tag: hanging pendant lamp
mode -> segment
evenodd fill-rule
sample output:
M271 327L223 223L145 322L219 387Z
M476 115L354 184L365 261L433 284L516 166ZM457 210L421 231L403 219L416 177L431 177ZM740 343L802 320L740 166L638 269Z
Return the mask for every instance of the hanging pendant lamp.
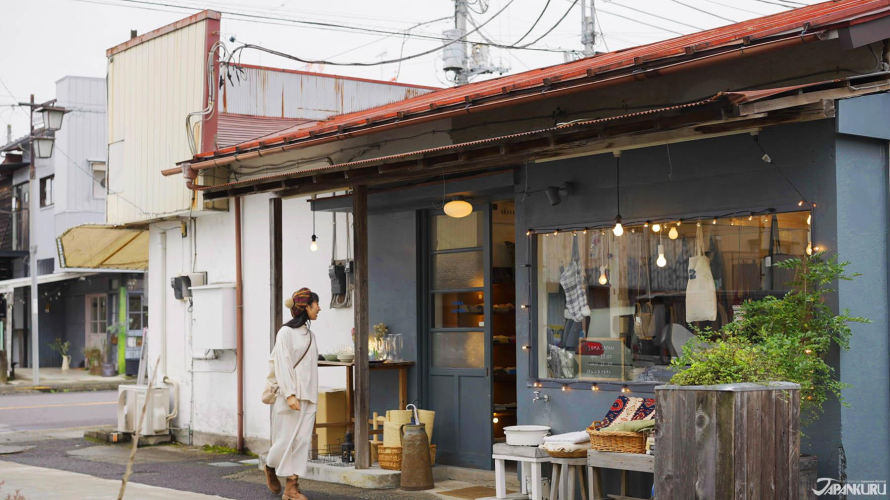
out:
M613 229L613 233L617 238L624 234L620 212L620 152L615 153L616 161L616 210L617 214L615 219L616 223Z
M444 205L444 211L447 216L454 218L462 218L471 214L473 210L472 205L462 197L458 196L455 197Z

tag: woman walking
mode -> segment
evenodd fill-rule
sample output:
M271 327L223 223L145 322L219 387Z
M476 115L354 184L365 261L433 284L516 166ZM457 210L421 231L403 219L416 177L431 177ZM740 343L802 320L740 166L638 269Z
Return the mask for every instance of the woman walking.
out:
M293 318L278 331L275 345L270 358L270 369L267 379L273 385L277 383L279 391L272 409L271 445L267 458L265 471L268 489L277 494L282 490L277 476L287 477L282 499L287 500L304 500L308 499L299 490L298 478L306 473L317 409L318 379L318 353L314 335L310 329L311 321L317 319L320 309L318 295L303 287L284 303L290 310Z

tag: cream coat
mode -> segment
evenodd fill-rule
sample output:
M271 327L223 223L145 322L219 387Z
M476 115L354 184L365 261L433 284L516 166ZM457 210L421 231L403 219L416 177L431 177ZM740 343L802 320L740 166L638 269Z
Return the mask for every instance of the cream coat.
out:
M279 392L272 410L271 447L267 456L267 465L276 469L277 475L285 477L295 475L301 476L306 472L315 422L318 387L318 364L317 343L313 333L305 326L295 329L284 326L279 330L269 363L268 381L279 385ZM300 403L301 409L297 411L291 409L285 400L291 395L296 396ZM294 370L294 365L305 352L304 358Z

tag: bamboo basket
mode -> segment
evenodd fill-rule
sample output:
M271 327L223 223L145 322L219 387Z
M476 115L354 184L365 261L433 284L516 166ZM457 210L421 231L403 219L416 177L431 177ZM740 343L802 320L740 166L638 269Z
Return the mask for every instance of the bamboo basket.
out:
M586 449L578 450L569 452L565 451L549 450L545 449L549 456L555 458L586 458L588 450Z
M596 421L587 428L587 432L591 442L591 449L597 451L631 453L644 454L646 441L649 433L645 433L599 430L604 427L600 421Z
M418 409L418 416L420 420L419 424L424 424L426 432L430 441L432 440L435 415L435 411ZM413 410L390 410L386 412L386 421L391 422L396 422L402 424L409 424L413 415Z
M381 469L390 470L401 470L402 454L401 446L395 447L377 446L377 456L379 465ZM435 465L435 459L437 451L437 445L430 445L430 459L431 465Z
M401 427L406 424L397 422L390 422L388 421L383 424L383 446L392 448L393 447L401 447L401 438L400 433Z

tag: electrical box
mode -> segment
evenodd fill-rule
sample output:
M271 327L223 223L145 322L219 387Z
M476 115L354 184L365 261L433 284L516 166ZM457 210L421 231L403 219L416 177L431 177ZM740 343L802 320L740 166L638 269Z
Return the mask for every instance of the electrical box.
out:
M199 356L208 350L236 350L236 317L237 313L235 283L223 283L200 286L192 286L190 290L193 299L192 312L193 330L193 354Z
M171 278L171 286L174 292L174 297L178 300L186 300L192 297L191 287L204 286L207 280L206 272L199 273L190 273L184 274Z
M347 292L347 284L345 268L344 264L332 264L329 268L329 276L331 280L331 291L332 295L345 295Z

